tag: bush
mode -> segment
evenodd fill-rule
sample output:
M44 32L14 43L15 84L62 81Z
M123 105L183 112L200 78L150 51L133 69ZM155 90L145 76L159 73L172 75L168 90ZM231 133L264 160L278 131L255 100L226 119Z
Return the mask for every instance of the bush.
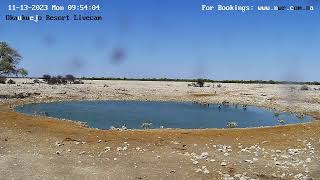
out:
M38 79L33 80L34 83L40 83L40 80Z
M75 77L73 75L69 74L65 76L65 79L70 82L74 82L75 81Z
M217 87L220 88L223 86L220 84L218 84Z
M6 84L6 78L4 77L0 77L0 84Z
M196 82L197 86L199 87L203 87L205 82L203 79L198 79Z
M16 84L16 82L11 79L7 81L7 84Z
M75 82L74 80L74 84L84 84L84 82L80 80L76 80Z
M304 91L310 90L309 89L309 87L305 85L303 85L300 89Z
M51 76L47 74L44 74L46 75L42 75L44 76L42 77L45 82L49 82L49 81L51 78Z

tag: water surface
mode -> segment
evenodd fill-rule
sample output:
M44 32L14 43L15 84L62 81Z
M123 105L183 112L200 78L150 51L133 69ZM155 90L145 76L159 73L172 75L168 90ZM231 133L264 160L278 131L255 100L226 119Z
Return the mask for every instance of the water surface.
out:
M266 109L250 106L243 108L243 106L227 105L221 105L211 104L207 106L185 102L153 102L131 101L70 101L66 102L57 102L49 103L29 104L16 107L16 111L27 114L34 115L43 115L63 119L69 119L77 121L86 122L90 128L108 129L112 126L116 127L120 127L124 125L128 128L139 129L143 123L152 123L151 128L158 128L162 126L165 128L226 128L229 122L236 122L238 128L251 127L272 126L288 124L310 122L312 118L308 116L301 117L288 113L276 113Z

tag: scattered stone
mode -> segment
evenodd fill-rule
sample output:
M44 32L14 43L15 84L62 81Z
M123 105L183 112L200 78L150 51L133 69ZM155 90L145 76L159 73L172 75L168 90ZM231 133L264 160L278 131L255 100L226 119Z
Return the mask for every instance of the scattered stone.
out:
M193 164L196 165L200 162L197 161L193 161Z
M226 166L227 164L224 160L222 163L221 161L221 166Z
M200 155L201 159L207 159L209 154L207 153L209 152L204 152Z
M195 169L196 171L196 173L202 172L202 169L200 168Z
M64 145L58 142L55 142L55 145L60 147L60 146Z
M86 153L85 151L82 151L78 154L81 155L82 155Z
M246 160L244 161L251 164L255 163L251 160Z

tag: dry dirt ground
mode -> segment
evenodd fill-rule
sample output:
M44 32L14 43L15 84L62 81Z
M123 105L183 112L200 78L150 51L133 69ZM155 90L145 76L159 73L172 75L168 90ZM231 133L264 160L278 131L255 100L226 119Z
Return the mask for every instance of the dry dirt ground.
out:
M12 111L12 106L24 103L78 99L85 99L154 100L195 101L215 103L226 101L233 103L255 105L282 111L288 111L312 115L316 119L320 119L320 92L317 86L311 86L309 91L301 91L299 85L221 84L219 89L216 84L208 83L209 87L190 87L186 82L150 82L128 81L87 81L82 85L67 85L21 84L32 81L25 79L16 79L17 85L0 85L0 179L320 179L320 121L316 120L311 123L285 126L247 129L215 129L193 130L170 129L144 130L99 130L87 128L73 122L56 120L44 117L35 117L23 115ZM23 98L13 98L20 93L29 97Z

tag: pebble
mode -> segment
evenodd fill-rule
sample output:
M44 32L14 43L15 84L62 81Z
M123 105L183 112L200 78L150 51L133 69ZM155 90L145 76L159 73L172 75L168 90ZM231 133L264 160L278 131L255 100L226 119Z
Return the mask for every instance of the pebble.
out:
M193 164L196 165L200 162L197 161L193 161Z
M87 153L84 151L82 151L78 154L81 155Z
M305 162L310 163L311 162L311 158L307 158Z
M221 166L226 166L227 164L227 163L223 161L222 163L221 161Z

